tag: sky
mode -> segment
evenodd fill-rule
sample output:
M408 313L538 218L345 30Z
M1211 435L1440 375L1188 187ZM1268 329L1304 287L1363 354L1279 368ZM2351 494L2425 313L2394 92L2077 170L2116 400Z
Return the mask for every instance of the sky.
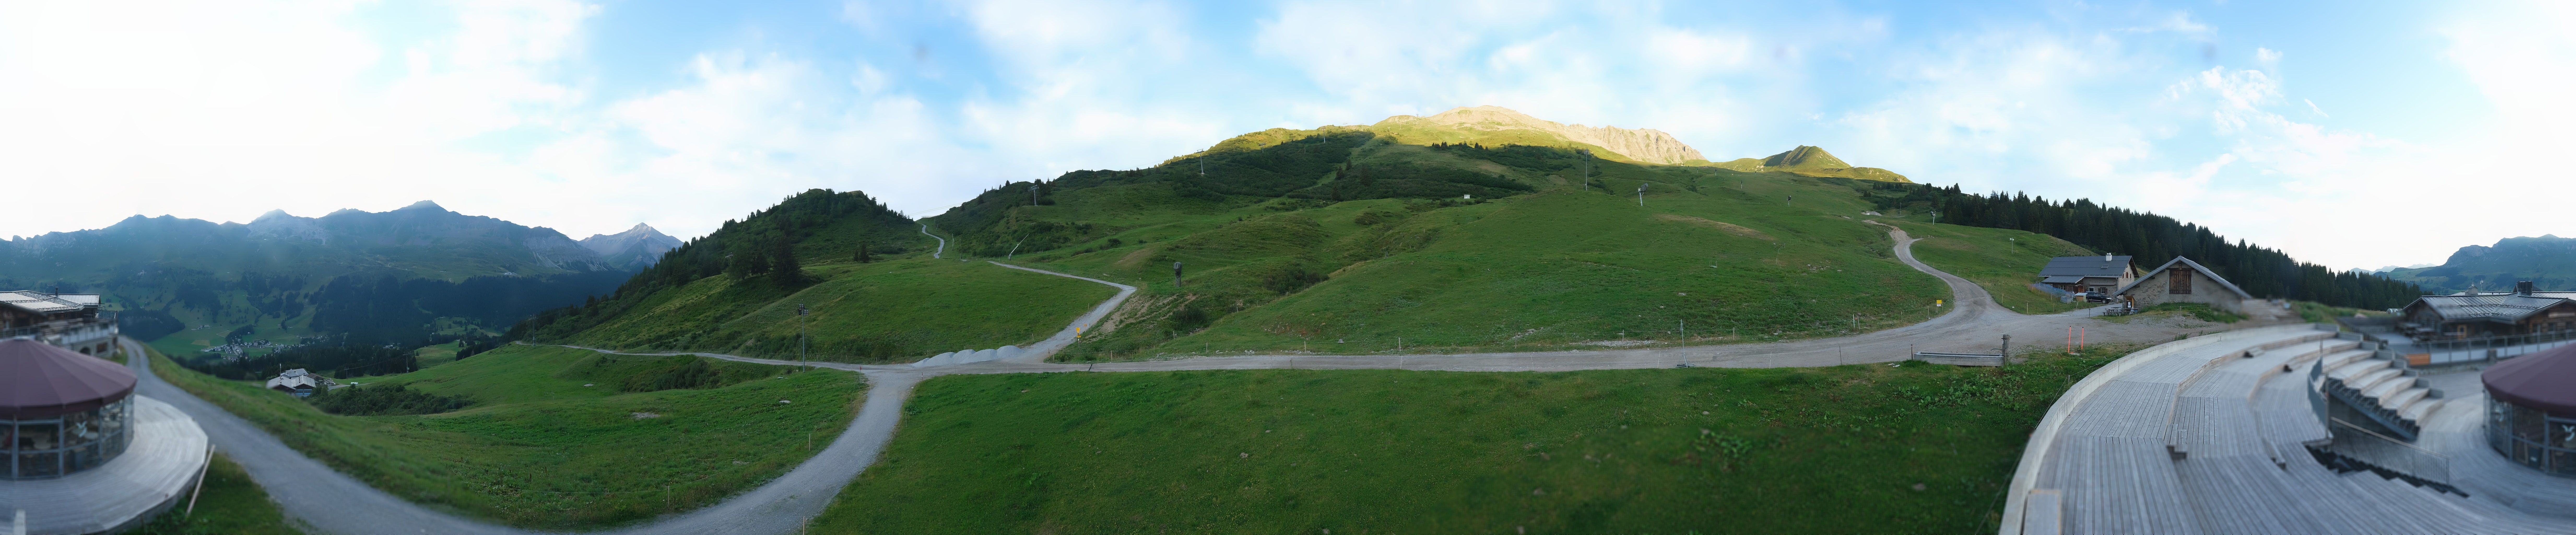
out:
M0 237L99 228L136 214L247 222L272 209L310 217L341 209L384 211L421 201L584 237L645 223L688 239L805 189L861 190L914 217L934 215L1002 182L1052 178L1068 170L1141 168L1254 129L1358 123L1491 104L1562 122L1665 130L1715 160L1771 155L1798 145L1820 145L1853 164L1891 169L1922 182L2098 202L2160 213L2337 269L2439 263L2457 248L2515 236L2576 235L2576 222L2545 199L2576 197L2576 167L2552 161L2576 141L2576 4L2496 2L1359 2L962 1L958 2L368 1L0 1L0 190L13 199L0 214Z

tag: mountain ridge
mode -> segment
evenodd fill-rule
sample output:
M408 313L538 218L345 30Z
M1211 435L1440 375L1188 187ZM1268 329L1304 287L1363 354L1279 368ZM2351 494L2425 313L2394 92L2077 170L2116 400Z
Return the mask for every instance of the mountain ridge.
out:
M1700 152L1665 132L1649 128L1627 128L1558 123L1499 106L1481 105L1454 108L1428 116L1398 115L1389 117L1369 126L1372 131L1393 130L1407 126L1465 132L1473 131L1494 132L1510 130L1527 130L1551 134L1569 141L1595 146L1635 161L1659 164L1678 164L1692 160L1705 160Z
M2527 236L2503 238L2491 245L2470 245L2459 248L2439 265L2389 269L2384 272L2388 278L2416 283L2431 293L2450 293L2475 289L2483 291L2510 290L2517 281L2530 280L2544 290L2576 290L2576 239L2545 234L2537 237Z
M681 245L681 240L667 235L648 225L640 222L633 227L616 234L595 234L577 241L580 245L600 255L605 262L623 269L639 269L649 266L660 258L662 254Z

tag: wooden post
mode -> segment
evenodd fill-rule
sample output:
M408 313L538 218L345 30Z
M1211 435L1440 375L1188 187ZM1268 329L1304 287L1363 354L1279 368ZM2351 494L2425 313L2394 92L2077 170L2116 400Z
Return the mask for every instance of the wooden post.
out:
M193 491L187 508L183 515L183 520L193 515L193 507L201 493L205 478L210 471L212 456L216 452L216 447L210 443L207 452L207 458L205 464L201 468L201 473Z

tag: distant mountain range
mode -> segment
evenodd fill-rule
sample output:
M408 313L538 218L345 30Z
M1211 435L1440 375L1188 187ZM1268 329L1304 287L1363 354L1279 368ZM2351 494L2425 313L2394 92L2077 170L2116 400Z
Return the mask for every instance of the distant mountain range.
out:
M246 224L136 215L106 228L46 234L0 242L0 288L105 294L120 309L130 335L146 340L193 327L211 325L227 329L249 324L262 337L337 334L388 342L417 340L432 333L498 330L535 311L575 302L612 289L640 264L648 265L675 241L647 227L594 239L613 254L605 255L554 230L453 212L427 200L395 210L376 213L350 209L312 218L271 211Z
M661 258L664 253L681 246L681 240L664 234L645 224L639 223L634 227L617 234L595 234L579 241L580 245L600 255L603 261L620 269L637 270L650 266Z
M2552 235L2537 237L2518 237L2501 239L2491 246L2472 245L2460 248L2443 263L2438 266L2385 269L2385 275L2392 279L2413 282L2434 293L2455 293L2473 288L2487 291L2511 289L2517 281L2530 280L2543 290L2576 290L2576 238L2563 238Z

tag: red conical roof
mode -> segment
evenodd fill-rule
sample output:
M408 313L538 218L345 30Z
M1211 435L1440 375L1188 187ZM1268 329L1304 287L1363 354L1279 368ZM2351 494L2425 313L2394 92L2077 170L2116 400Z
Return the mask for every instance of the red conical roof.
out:
M0 340L0 417L11 419L36 419L92 409L123 399L132 393L138 377L126 367L104 360L29 339Z
M2538 409L2558 416L2576 416L2576 345L2567 345L2511 359L2490 367L2480 375L2490 397L2517 405Z

